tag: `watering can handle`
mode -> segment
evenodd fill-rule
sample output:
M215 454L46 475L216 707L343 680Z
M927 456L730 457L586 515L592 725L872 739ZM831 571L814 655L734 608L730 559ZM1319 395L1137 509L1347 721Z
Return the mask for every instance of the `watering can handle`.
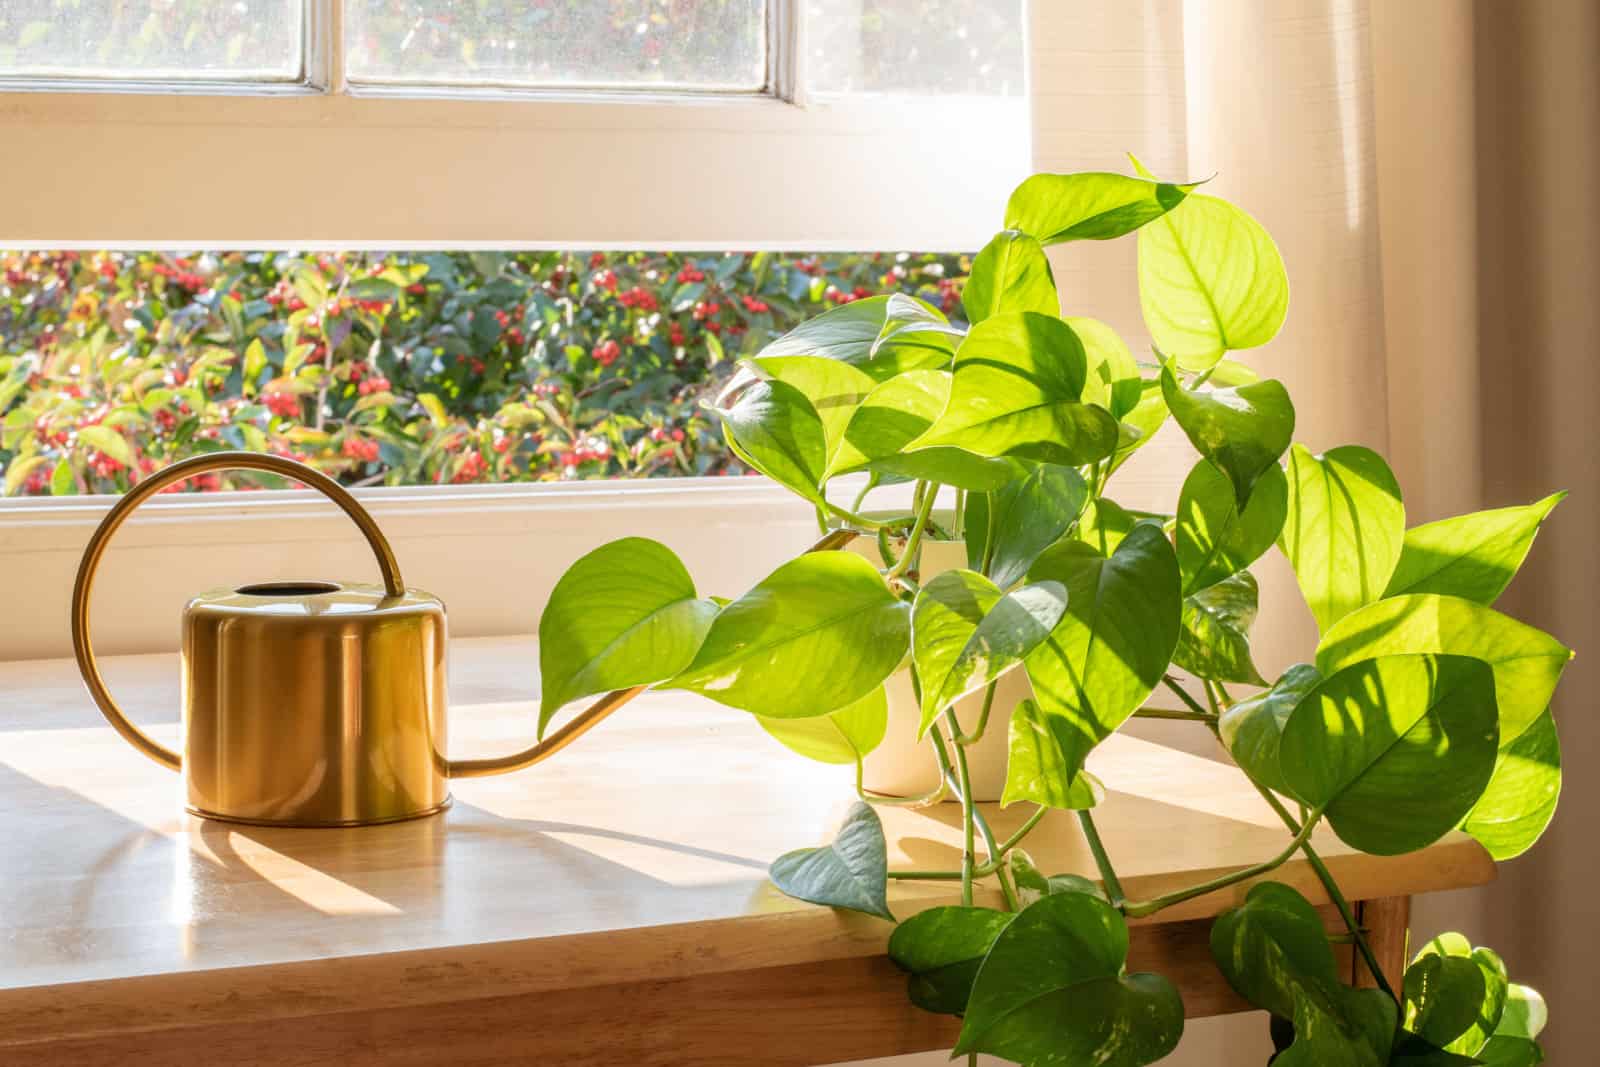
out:
M347 490L325 474L293 460L274 455L231 451L206 454L177 462L144 479L115 503L91 536L80 563L72 596L71 625L75 656L83 678L99 709L122 737L151 759L177 771L181 766L181 756L151 739L129 720L112 697L101 676L90 636L90 598L96 571L111 538L135 508L162 489L197 474L225 469L250 469L280 475L318 490L340 507L360 529L377 557L388 596L404 596L405 587L396 558L373 518Z

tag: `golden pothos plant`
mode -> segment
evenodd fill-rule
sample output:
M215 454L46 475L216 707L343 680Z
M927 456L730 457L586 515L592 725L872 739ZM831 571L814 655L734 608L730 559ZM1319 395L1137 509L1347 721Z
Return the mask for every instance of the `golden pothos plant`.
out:
M1407 528L1400 488L1381 455L1358 445L1313 452L1294 441L1295 415L1287 389L1229 356L1271 342L1286 317L1289 285L1267 230L1237 206L1184 185L1140 173L1041 174L1025 181L1009 199L1004 228L975 259L963 293L965 323L905 295L855 301L808 321L754 355L713 405L735 454L815 506L825 538L731 602L701 596L670 549L641 537L613 541L577 562L560 581L541 621L542 723L575 698L632 685L687 690L753 714L780 740L809 757L857 763L860 798L831 844L779 857L770 875L791 896L892 919L885 891L890 878L959 881L963 903L924 911L896 925L888 945L918 1006L963 1017L957 1051L1034 1064L1134 1067L1161 1059L1178 1045L1185 1015L1177 988L1159 974L1127 974L1128 919L1257 878L1244 900L1214 922L1215 964L1244 999L1270 1012L1279 1067L1539 1063L1544 1004L1489 951L1450 933L1427 942L1403 976L1385 976L1311 835L1325 821L1348 846L1382 856L1417 850L1460 828L1502 860L1528 849L1551 819L1562 773L1551 698L1571 652L1553 637L1494 609L1559 497ZM1214 734L1284 825L1284 849L1251 867L1151 899L1128 899L1093 817L1104 790L1084 766L1090 751L1133 716L1184 720ZM860 788L859 762L885 734L885 682L908 663L922 709L920 728L960 805L965 844L959 870L889 871L875 797ZM1142 364L1103 322L1062 312L1045 245L1137 234L1139 291L1153 359ZM1251 565L1274 547L1288 558L1321 636L1304 661L1272 680L1257 672L1248 638L1258 599ZM1169 515L1125 510L1109 495L1116 472L1170 418L1199 453ZM1010 729L1005 803L1035 806L1015 835L998 841L972 798L965 750L991 729ZM1299 853L1313 867L1381 988L1347 987L1315 908L1291 887L1262 878ZM1041 874L1021 848L1030 830L1053 809L1076 812L1100 878ZM965 540L971 566L922 580L918 560L929 536ZM914 481L910 513L882 519L861 513L866 491L889 481ZM1024 670L1034 695L1013 708L993 708L996 679ZM829 481L865 471L868 485L851 509L828 500ZM882 565L837 548L854 536L877 538ZM1004 908L975 905L974 883L993 879ZM983 715L960 723L956 701L984 690Z

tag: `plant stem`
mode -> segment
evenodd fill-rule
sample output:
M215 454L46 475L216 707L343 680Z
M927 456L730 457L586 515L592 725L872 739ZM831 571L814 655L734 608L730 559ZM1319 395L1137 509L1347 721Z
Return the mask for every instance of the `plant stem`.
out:
M954 736L953 740L957 746L968 746L976 743L982 739L988 721L990 716L998 681L991 682L987 686L977 725L971 734L961 733Z
M899 871L891 870L887 872L887 877L891 879L910 880L924 880L945 881L958 880L963 877L962 872L958 871L934 870L911 870Z
M1319 810L1313 813L1313 818L1302 827L1284 851L1271 859L1203 883L1144 901L1130 902L1123 907L1124 913L1131 917L1147 916L1169 907L1228 887L1272 871L1286 862L1307 842L1321 814Z
M886 580L891 581L900 577L915 563L919 554L920 544L937 496L937 487L931 487L925 482L919 482L918 486L924 490L913 525L908 535L904 549L899 559L885 575Z
M854 512L859 512L866 498L872 489L876 487L877 483L877 475L873 474L868 477L862 489L857 495L851 505L850 510Z
M1043 805L1039 805L1034 812L1019 826L1018 830L999 847L997 860L1012 851L1042 819L1050 809Z
M955 753L960 786L963 822L962 891L962 904L969 906L973 904L973 882L975 862L974 833L974 819L975 811L970 786L970 779L965 752L960 746L956 746ZM952 728L954 731L954 720L952 715Z
M1097 864L1105 890L1112 906L1116 908L1122 908L1126 901L1126 896L1119 879L1116 874L1096 828L1090 811L1082 810L1077 813L1084 835Z
M1187 721L1195 721L1209 723L1214 722L1217 717L1205 712L1199 712L1157 708L1140 708L1133 713L1133 717L1138 718Z
M954 509L952 521L955 536L960 537L964 525L966 496L966 490L958 487L954 490Z
M1008 910L1015 912L1021 910L1020 900L1013 885L1010 873L1003 864L996 867L996 877L999 882L1006 905Z
M902 519L883 521L869 519L854 512L828 502L824 505L829 513L838 518L868 530L876 530L896 527Z
M1164 675L1161 681L1193 711L1208 718L1215 717L1197 701L1177 682L1169 675Z

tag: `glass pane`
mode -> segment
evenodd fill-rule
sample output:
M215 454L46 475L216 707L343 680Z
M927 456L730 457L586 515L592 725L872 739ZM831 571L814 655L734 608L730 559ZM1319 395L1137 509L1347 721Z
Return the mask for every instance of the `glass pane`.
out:
M303 0L5 0L0 3L0 77L44 78L298 80L303 72Z
M743 474L700 400L714 394L738 361L806 318L843 303L882 293L911 293L959 319L960 283L971 261L963 255L906 253L574 252L148 252L0 251L0 496L119 493L155 469L187 456L227 448L274 452L306 461L348 485L515 482ZM270 476L240 472L197 477L189 490L276 486Z
M480 0L471 4L442 0L346 0L347 77L355 81L526 87L682 88L756 91L766 85L765 0Z
M864 93L955 94L987 96L1020 96L1023 92L1023 0L803 0L806 16L806 75L810 91L821 94Z

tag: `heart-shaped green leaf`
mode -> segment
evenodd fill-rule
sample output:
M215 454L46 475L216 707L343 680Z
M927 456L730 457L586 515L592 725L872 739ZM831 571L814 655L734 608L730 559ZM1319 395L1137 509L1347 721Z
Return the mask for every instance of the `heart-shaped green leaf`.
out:
M1088 496L1087 484L1075 469L1051 464L1028 464L1024 473L993 494L995 540L988 574L999 587L1008 588L1023 578L1040 553L1063 536L1078 519ZM983 518L988 519L986 500Z
M912 652L921 686L921 718L918 737L922 736L944 710L967 693L975 692L1022 663L1024 657L1048 637L1066 609L1066 589L1055 581L1043 581L1003 594L995 584L976 572L959 569L942 572L920 588L912 610Z
M1288 310L1288 282L1277 247L1264 228L1243 210L1221 199L1193 194L1154 224L1140 231L1138 242L1138 279L1144 320L1157 348L1187 370L1204 370L1215 364L1226 352L1264 345L1278 333Z
M789 896L812 903L858 911L894 921L887 904L887 850L880 819L870 806L858 801L852 806L831 844L823 847L802 849L789 852L772 862L768 872L774 885Z
M944 366L948 361L950 344L942 350L922 344L880 344L890 309L890 297L875 296L845 304L807 320L764 347L754 360L758 365L771 358L793 356L818 356L852 364L880 382L906 370Z
M1226 475L1208 460L1201 459L1191 471L1181 490L1176 517L1175 544L1186 595L1191 595L1246 568L1270 548L1282 530L1287 512L1287 480L1281 469L1274 464L1256 482L1244 507L1240 509L1233 487Z
M1237 764L1256 782L1281 794L1292 796L1292 792L1283 779L1279 764L1279 752L1283 729L1291 713L1323 678L1311 664L1293 665L1267 690L1251 698L1238 701L1222 713L1218 726L1222 740Z
M1030 311L993 316L974 327L957 350L950 399L940 419L910 447L952 446L986 457L1010 456L1075 466L1106 457L1117 447L1117 422L1105 408L1081 402L1087 371L1086 354L1076 334L1062 320Z
M1181 386L1170 365L1163 369L1161 379L1164 400L1173 417L1199 453L1227 475L1233 487L1237 507L1244 508L1258 479L1277 466L1277 461L1291 443L1296 417L1287 391L1279 381L1269 379L1234 387L1193 390Z
M1353 613L1325 635L1316 654L1318 666L1325 674L1366 658L1397 653L1438 653L1473 657L1489 664L1494 676L1501 751L1490 785L1464 827L1500 860L1519 854L1536 840L1552 814L1560 785L1560 757L1553 719L1546 722L1550 701L1572 653L1553 637L1485 606L1456 597L1416 594L1387 598Z
M714 409L722 420L725 438L733 451L746 464L817 505L825 502L820 489L828 455L828 441L823 422L802 391L782 381L756 381L747 386L729 407Z
M1290 887L1268 881L1252 887L1243 905L1224 912L1212 926L1211 947L1219 968L1236 991L1248 1001L1271 1012L1276 1019L1292 1020L1292 1040L1286 1039L1273 1063L1301 1067L1386 1067L1398 1011L1393 1000L1380 990L1353 990L1340 983L1331 947L1316 909Z
M1316 457L1299 444L1291 447L1288 470L1288 510L1279 543L1295 571L1301 589L1322 633L1351 612L1378 599L1395 569L1404 536L1404 510L1398 485L1386 463L1373 451L1357 446L1343 446Z
M1475 1055L1498 1029L1507 1000L1509 985L1505 967L1499 956L1487 948L1475 948L1459 933L1446 933L1431 939L1404 972L1405 1028L1446 1051L1470 1056Z
M1170 543L1155 524L1137 524L1107 559L1082 542L1067 539L1043 553L1029 573L1029 581L1058 581L1067 588L1068 608L1049 638L1027 657L1026 666L1041 716L1060 749L1068 780L1077 774L1090 750L1113 732L1147 698L1169 664L1178 639L1181 608L1177 562Z
M1339 984L1334 954L1318 910L1294 889L1278 882L1260 882L1250 889L1243 904L1221 913L1213 924L1209 944L1218 967L1231 986L1250 1003L1283 1018L1294 1018L1296 1001L1306 993L1321 994Z
M908 990L911 1001L927 1012L958 1015L964 1014L978 969L997 937L1014 918L1011 913L970 906L940 906L924 911L897 925L888 942L888 955L895 964L909 973Z
M1493 676L1487 663L1461 656L1397 655L1362 661L1326 677L1291 713L1282 733L1279 760L1284 782L1302 802L1326 814L1339 837L1351 846L1373 854L1392 855L1423 848L1457 825L1482 795L1494 766L1498 735Z
M1258 610L1258 589L1256 581L1249 571L1243 571L1186 598L1183 603L1180 637L1172 663L1194 675L1219 681L1265 685L1250 656L1249 631Z
M869 754L883 741L887 726L887 702L884 687L878 687L859 700L824 716L778 719L757 716L757 721L768 734L796 753L818 762L833 764L853 764Z
M880 575L864 557L844 552L819 552L803 555L784 564L748 592L722 609L690 665L662 686L692 690L724 704L773 718L798 718L825 715L865 697L898 667L908 652L909 608L895 598Z
M692 660L719 609L712 601L697 598L692 577L668 547L647 538L630 537L605 544L576 561L558 580L539 622L541 701L538 732L541 737L551 717L564 704L588 695L669 679Z
M1104 786L1089 771L1071 765L1077 750L1064 748L1054 724L1049 721L1033 700L1024 700L1014 709L1009 725L1007 775L1001 802L1002 808L1021 800L1065 810L1081 810L1095 807L1104 797Z
M1049 262L1036 238L1014 230L1006 230L996 235L974 259L970 275L962 293L962 303L969 322L974 325L995 315L1010 312L1033 311L1049 315L1059 315L1060 305Z
M1096 1064L1102 1067L1141 1067L1162 1058L1176 1047L1183 1029L1183 1004L1175 986L1157 974L1125 974L1129 935L1123 916L1098 897L1084 892L1064 892L1043 897L1019 913L997 937L977 972L955 1054L985 1052L1020 1064Z
M1416 527L1406 532L1401 555L1384 594L1430 593L1459 597L1492 606L1521 566L1543 521L1567 494L1557 493L1530 505L1469 513Z
M1180 204L1198 183L1173 184L1108 172L1088 172L1069 174L1037 174L1026 179L1012 192L1005 213L1007 227L1033 236L1045 244L1084 239L1105 240L1123 236L1156 219Z

